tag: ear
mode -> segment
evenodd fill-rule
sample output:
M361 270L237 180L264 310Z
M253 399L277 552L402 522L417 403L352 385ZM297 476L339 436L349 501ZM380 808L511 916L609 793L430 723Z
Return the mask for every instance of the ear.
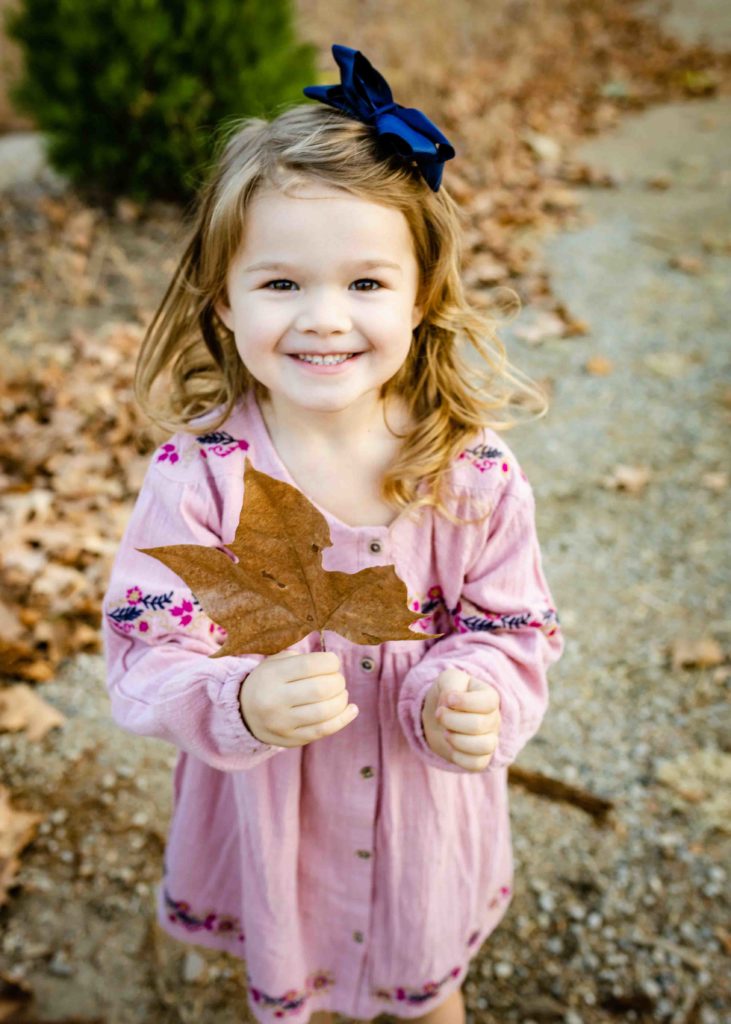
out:
M233 331L233 317L230 309L223 300L220 300L214 304L215 311L221 320L228 329Z
M422 321L423 317L423 306L415 305L413 309L412 316L412 330L416 329Z

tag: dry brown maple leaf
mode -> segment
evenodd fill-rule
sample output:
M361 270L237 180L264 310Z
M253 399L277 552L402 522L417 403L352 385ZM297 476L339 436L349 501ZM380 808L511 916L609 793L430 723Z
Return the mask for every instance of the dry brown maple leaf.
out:
M357 644L372 645L391 640L432 640L444 634L415 633L407 627L423 616L408 609L408 591L392 565L365 568L353 574L323 569L321 552L332 544L327 520L297 488L257 470L246 458L244 498L235 538L228 548L238 559L236 563L221 549L198 545L183 544L136 550L156 558L184 580L212 620L227 630L226 642L211 658L247 654L274 655L315 631L331 630Z
M11 792L0 783L0 909L7 903L9 889L15 884L20 865L18 854L28 845L35 836L39 823L44 819L42 814L13 809L10 802Z

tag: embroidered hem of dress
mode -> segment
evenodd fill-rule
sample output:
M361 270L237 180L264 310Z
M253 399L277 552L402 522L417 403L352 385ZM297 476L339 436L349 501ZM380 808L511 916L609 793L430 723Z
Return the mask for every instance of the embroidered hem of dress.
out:
M273 1018L304 1016L306 1021L313 1012L331 1012L356 1019L371 1020L384 1013L397 1019L410 1019L423 1016L425 1009L423 1001L414 1005L412 1013L394 1012L394 1006L400 1011L408 1009L408 1002L371 995L369 1007L354 1007L351 1000L341 993L336 981L324 996L318 1000L315 995L297 1008L289 1011L276 1010L268 1011L259 1005L249 992L248 1002L251 1013L260 1024L270 1024ZM234 931L226 936L209 931L202 927L192 930L169 919L169 911L165 904L164 884L161 880L156 889L157 923L168 936L187 945L196 945L216 951L228 953L245 962L245 944ZM472 935L468 952L463 964L454 969L452 977L445 979L439 990L439 1002L429 1005L428 1010L436 1008L454 992L460 989L469 969L470 963L478 954L482 946L502 922L513 899L513 875L507 885L500 888L500 896L496 895L490 903L484 925ZM252 984L247 971L247 988L251 990Z
M245 960L245 941L238 938L237 932L233 931L228 934L218 933L206 929L203 925L194 929L170 919L170 912L165 903L164 890L164 884L161 880L156 887L155 896L156 919L159 926L168 936L186 945L194 945L235 956L239 959Z

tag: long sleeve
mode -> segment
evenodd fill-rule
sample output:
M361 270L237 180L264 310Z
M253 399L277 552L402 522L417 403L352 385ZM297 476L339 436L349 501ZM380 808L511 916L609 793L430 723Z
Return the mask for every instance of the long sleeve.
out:
M535 504L532 490L523 476L520 486L502 495L484 528L480 528L475 556L464 573L460 598L453 612L454 631L433 643L424 657L405 675L399 695L398 716L410 746L418 756L436 768L456 772L469 771L436 755L426 743L421 718L427 692L443 670L454 667L493 685L500 695L501 724L498 744L485 773L500 770L511 764L538 729L548 707L547 669L563 653L564 641L543 570L535 523Z
M165 457L164 449L152 460L114 562L102 608L102 632L112 717L120 727L132 733L162 739L222 771L246 770L288 748L260 743L245 726L240 710L239 693L246 675L264 659L260 656L209 658L221 645L225 632L208 617L180 578L155 558L136 549L182 543L224 547L218 534L220 517L205 472L189 481L159 461Z

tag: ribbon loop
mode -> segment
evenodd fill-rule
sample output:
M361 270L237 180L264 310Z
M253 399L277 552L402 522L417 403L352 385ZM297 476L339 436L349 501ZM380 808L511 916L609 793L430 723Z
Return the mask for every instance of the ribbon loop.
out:
M385 79L370 63L361 52L348 47L333 44L332 53L340 69L341 81L339 85L304 87L303 95L338 109L375 128L379 137L386 137L397 153L411 159L433 191L438 191L442 179L443 163L456 155L450 142L419 109L404 107L394 101L391 90Z

